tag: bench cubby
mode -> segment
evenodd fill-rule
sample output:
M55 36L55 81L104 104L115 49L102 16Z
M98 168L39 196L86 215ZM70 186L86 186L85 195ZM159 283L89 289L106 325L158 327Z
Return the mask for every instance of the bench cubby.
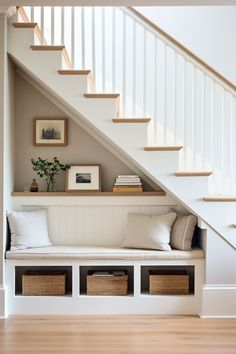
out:
M124 266L120 265L122 266L81 266L80 269L80 294L83 295L88 295L87 286L87 277L96 271L97 272L107 272L120 271L124 271L128 278L128 284L127 295L133 295L134 289L133 266Z

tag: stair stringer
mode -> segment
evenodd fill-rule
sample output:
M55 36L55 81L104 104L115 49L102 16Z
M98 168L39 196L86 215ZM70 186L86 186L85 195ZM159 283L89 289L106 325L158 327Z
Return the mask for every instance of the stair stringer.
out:
M44 52L40 54L30 49L30 43L25 43L23 38L18 31L10 26L9 46L8 51L15 61L49 93L58 100L75 117L78 123L82 121L95 131L115 149L164 190L176 199L188 209L200 218L231 245L236 249L236 244L235 229L230 227L235 216L236 209L233 203L224 203L224 215L222 215L222 205L215 203L208 204L201 199L207 195L207 177L186 177L179 179L173 174L178 168L178 152L173 153L151 152L144 151L143 147L147 145L148 141L148 124L141 125L133 124L124 125L120 124L114 124L111 119L116 117L116 108L117 102L113 99L86 99L76 85L72 83L65 92L63 84L63 76L58 75L57 69L61 69L62 59L58 56L60 53L50 53ZM155 162L153 159L154 155L156 158Z

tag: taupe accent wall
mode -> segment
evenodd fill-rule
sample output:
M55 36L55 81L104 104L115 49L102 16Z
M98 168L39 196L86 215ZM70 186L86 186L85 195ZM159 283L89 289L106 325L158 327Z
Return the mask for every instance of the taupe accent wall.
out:
M15 116L16 120L15 149L16 154L15 177L15 191L23 191L25 186L29 186L35 177L39 185L39 189L42 191L46 190L46 183L32 170L31 159L38 157L52 159L55 155L62 163L83 164L90 164L97 163L101 164L102 182L102 190L111 192L114 179L118 174L128 174L133 173L128 167L72 120L68 119L68 145L64 147L39 147L33 146L33 117L64 117L65 115L59 109L40 93L16 73L15 82ZM56 187L57 192L65 190L65 175L63 171L57 178Z

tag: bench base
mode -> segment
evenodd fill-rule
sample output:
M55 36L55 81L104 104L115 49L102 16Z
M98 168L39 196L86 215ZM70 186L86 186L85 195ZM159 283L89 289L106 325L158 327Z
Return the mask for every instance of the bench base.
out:
M204 263L203 252L199 251L201 254L201 258L192 258L178 259L113 259L108 257L100 259L93 255L94 259L89 259L87 254L87 259L74 259L73 257L66 259L48 258L38 259L10 259L9 255L14 253L8 253L8 259L5 260L8 295L8 314L24 314L31 315L42 314L46 315L83 314L147 314L170 315L197 315L201 314L202 293L204 278ZM56 269L54 268L66 269L70 271L71 287L65 296L23 296L20 292L15 280L17 273L20 269L26 269L30 270L35 267L40 268ZM144 270L150 268L162 268L171 267L171 269L193 269L194 275L193 281L194 287L194 291L188 295L149 295L146 291L145 280L143 282ZM127 296L88 296L83 289L83 282L84 272L88 269L120 269L127 270L132 279ZM161 252L162 255L166 252Z

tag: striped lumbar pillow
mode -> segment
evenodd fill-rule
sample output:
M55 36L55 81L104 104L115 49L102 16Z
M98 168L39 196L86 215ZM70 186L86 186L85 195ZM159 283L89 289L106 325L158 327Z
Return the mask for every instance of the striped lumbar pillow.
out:
M197 217L193 215L191 215L183 216L179 215L173 224L171 231L171 236L170 243L171 247L177 249L186 251L191 250L192 241L193 235L197 221Z

